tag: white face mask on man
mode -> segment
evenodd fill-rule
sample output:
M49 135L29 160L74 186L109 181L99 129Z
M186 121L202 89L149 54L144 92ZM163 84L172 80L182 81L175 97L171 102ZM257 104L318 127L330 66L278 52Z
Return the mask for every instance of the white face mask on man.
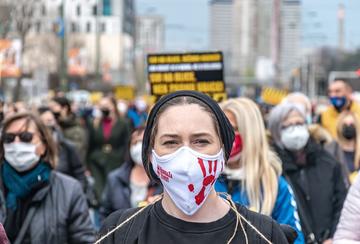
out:
M39 162L40 158L41 157L36 154L36 147L38 146L30 143L18 142L15 142L6 144L5 142L4 147L4 155L5 159L15 170L19 172L23 172L28 170L32 168Z
M207 198L212 189L212 186L220 175L224 168L224 154L222 149L215 155L207 155L199 153L186 146L183 146L173 153L162 156L157 155L153 149L152 154L152 160L151 160L153 169L162 182L163 186L176 206L184 213L190 216L197 212L201 207Z
M289 149L287 150L297 151L305 147L306 143L307 143L310 136L309 133L308 129L306 125L292 125L282 130L281 135L281 141L285 148Z

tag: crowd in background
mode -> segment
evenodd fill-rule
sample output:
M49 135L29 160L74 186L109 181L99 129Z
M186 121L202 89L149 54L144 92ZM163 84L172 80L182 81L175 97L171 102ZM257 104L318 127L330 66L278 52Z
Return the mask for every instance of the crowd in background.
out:
M152 106L140 97L130 102L117 100L111 95L105 96L93 104L75 104L63 95L58 95L35 107L22 102L0 105L1 134L0 147L1 164L0 175L0 220L11 243L93 243L103 220L116 210L146 205L163 192L160 184L150 179L142 163L142 141L147 115ZM360 105L352 99L352 88L346 82L339 80L329 84L329 107L316 115L316 104L311 103L310 99L301 93L291 93L280 104L265 110L249 98L232 98L220 103L221 107L234 129L235 137L230 157L224 172L215 184L217 192L227 192L235 202L246 206L251 210L270 216L279 223L291 225L299 235L294 243L343 243L360 242L360 230L356 224L360 222L360 180L357 174L360 167ZM30 214L38 219L31 224L27 220ZM24 154L16 154L20 149Z

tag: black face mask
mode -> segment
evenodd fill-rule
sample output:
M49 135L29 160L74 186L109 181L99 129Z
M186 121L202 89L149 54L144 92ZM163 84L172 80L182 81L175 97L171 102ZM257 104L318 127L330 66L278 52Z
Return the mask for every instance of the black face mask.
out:
M108 109L101 109L102 114L104 118L105 118L109 117L110 113L110 110Z
M355 138L356 138L356 129L354 125L344 125L342 130L342 134L347 140L351 140Z
M52 112L56 120L59 120L61 115L61 113L59 112Z

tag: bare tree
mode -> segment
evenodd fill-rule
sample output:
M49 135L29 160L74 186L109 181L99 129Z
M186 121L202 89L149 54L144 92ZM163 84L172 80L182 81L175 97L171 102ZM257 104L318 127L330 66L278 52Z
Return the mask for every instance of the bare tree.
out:
M22 46L21 44L20 56L22 60L24 55L24 54L29 47L26 42L26 38L28 34L32 27L33 17L34 17L35 3L36 0L18 0L14 1L10 0L2 0L1 3L5 6L9 13L7 17L9 19L4 20L10 28L5 32L3 37L7 38L11 37L20 39ZM13 94L13 100L15 101L19 100L21 88L21 81L24 76L22 71L21 74L17 79L15 88ZM20 61L20 70L22 64Z

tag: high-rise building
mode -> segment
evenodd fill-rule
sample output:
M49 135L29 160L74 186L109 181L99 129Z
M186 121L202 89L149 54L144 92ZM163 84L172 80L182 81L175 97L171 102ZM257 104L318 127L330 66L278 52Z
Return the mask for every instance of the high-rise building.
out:
M210 48L214 50L218 50L222 51L224 55L225 73L229 73L230 71L232 55L232 36L231 34L233 29L232 24L233 20L232 16L233 0L213 0L209 2L210 6Z
M164 44L165 38L165 27L164 18L159 15L140 15L142 16L137 16L136 21L136 47L143 52L146 53L162 51L164 48L165 42Z
M282 0L278 6L281 10L277 13L280 13L279 29L276 30L280 33L278 35L279 41L278 39L279 46L277 52L278 60L277 64L278 70L278 78L284 82L288 82L291 76L294 69L299 66L300 62L300 52L301 44L300 46L301 16L301 4L300 0Z

